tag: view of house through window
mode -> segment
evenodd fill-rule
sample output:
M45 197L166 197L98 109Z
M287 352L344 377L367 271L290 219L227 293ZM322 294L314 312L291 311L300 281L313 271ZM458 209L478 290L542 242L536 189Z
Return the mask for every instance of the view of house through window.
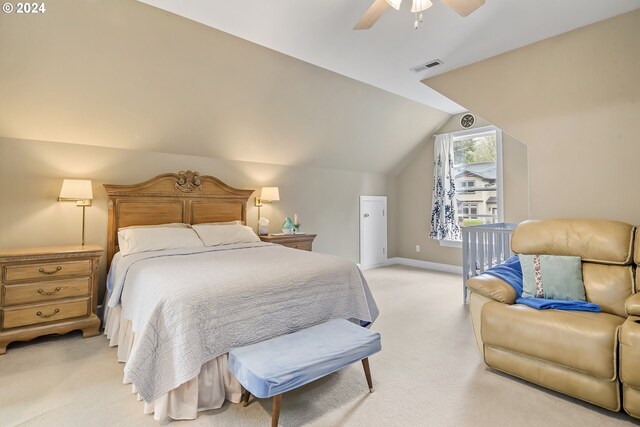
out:
M498 172L499 156L500 151L499 142L499 130L491 126L491 130L481 129L474 133L468 131L453 133L454 153L454 166L456 202L460 226L466 226L495 223L500 221L501 204L500 189L501 184Z

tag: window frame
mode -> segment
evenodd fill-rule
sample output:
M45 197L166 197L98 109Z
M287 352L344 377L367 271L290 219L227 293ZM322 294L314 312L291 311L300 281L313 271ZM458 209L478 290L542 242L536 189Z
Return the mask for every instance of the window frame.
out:
M461 203L461 209L463 214L468 215L477 215L478 206L478 202L472 201L464 201L462 202ZM476 212L470 212L473 208ZM465 209L469 211L465 213Z
M453 142L457 139L479 136L495 132L496 140L496 183L497 211L497 217L496 222L500 223L504 221L504 191L503 168L502 130L492 125L450 132ZM453 240L446 239L439 240L440 246L453 247L462 248L462 240ZM456 188L456 194L461 189Z

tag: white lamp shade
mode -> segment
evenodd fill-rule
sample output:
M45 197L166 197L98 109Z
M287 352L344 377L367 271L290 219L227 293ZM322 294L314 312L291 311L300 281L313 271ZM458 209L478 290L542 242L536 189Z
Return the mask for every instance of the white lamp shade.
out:
M70 200L74 201L81 200L90 200L93 198L92 191L92 184L90 180L64 179L62 187L59 196L59 200Z
M278 187L263 187L261 191L260 199L263 201L278 201L280 200L279 195L279 191Z
M390 6L397 10L399 10L402 0L385 0Z
M424 11L425 10L429 8L433 5L431 1L429 0L413 0L413 2L411 12L415 13Z

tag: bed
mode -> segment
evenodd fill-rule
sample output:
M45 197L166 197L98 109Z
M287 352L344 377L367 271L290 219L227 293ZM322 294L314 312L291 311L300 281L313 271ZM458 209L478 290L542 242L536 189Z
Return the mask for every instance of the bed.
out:
M118 346L118 360L124 363L124 382L132 384L133 391L144 404L144 413L154 413L154 418L195 419L199 411L220 408L226 400L238 403L241 397L241 386L227 369L227 353L232 348L262 341L318 324L333 318L344 318L366 325L374 321L378 314L376 304L360 271L353 262L329 255L297 250L253 239L210 242L199 230L221 230L218 224L236 221L246 223L246 204L253 191L236 189L211 176L201 176L198 172L184 171L177 174L164 174L139 184L129 185L105 185L108 196L108 220L107 263L109 271L105 310L105 332L112 346ZM118 230L140 229L144 231L159 225L194 230L204 243L201 248L187 245L130 253L129 242L120 248ZM235 230L243 226L224 225Z

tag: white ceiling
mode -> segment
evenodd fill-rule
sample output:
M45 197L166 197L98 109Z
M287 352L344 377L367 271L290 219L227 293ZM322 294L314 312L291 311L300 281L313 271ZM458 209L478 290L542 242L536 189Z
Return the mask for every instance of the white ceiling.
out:
M438 0L433 0L434 6L424 13L424 21L417 31L413 29L414 17L407 8L411 1L407 0L400 11L389 9L372 29L353 32L352 28L373 0L246 0L242 1L202 0L139 0L141 1L310 63L449 113L459 113L466 109L421 83L423 79L509 51L640 7L640 0L487 0L485 5L467 17L462 18ZM444 63L434 69L419 73L411 72L410 68L433 59L440 59Z

